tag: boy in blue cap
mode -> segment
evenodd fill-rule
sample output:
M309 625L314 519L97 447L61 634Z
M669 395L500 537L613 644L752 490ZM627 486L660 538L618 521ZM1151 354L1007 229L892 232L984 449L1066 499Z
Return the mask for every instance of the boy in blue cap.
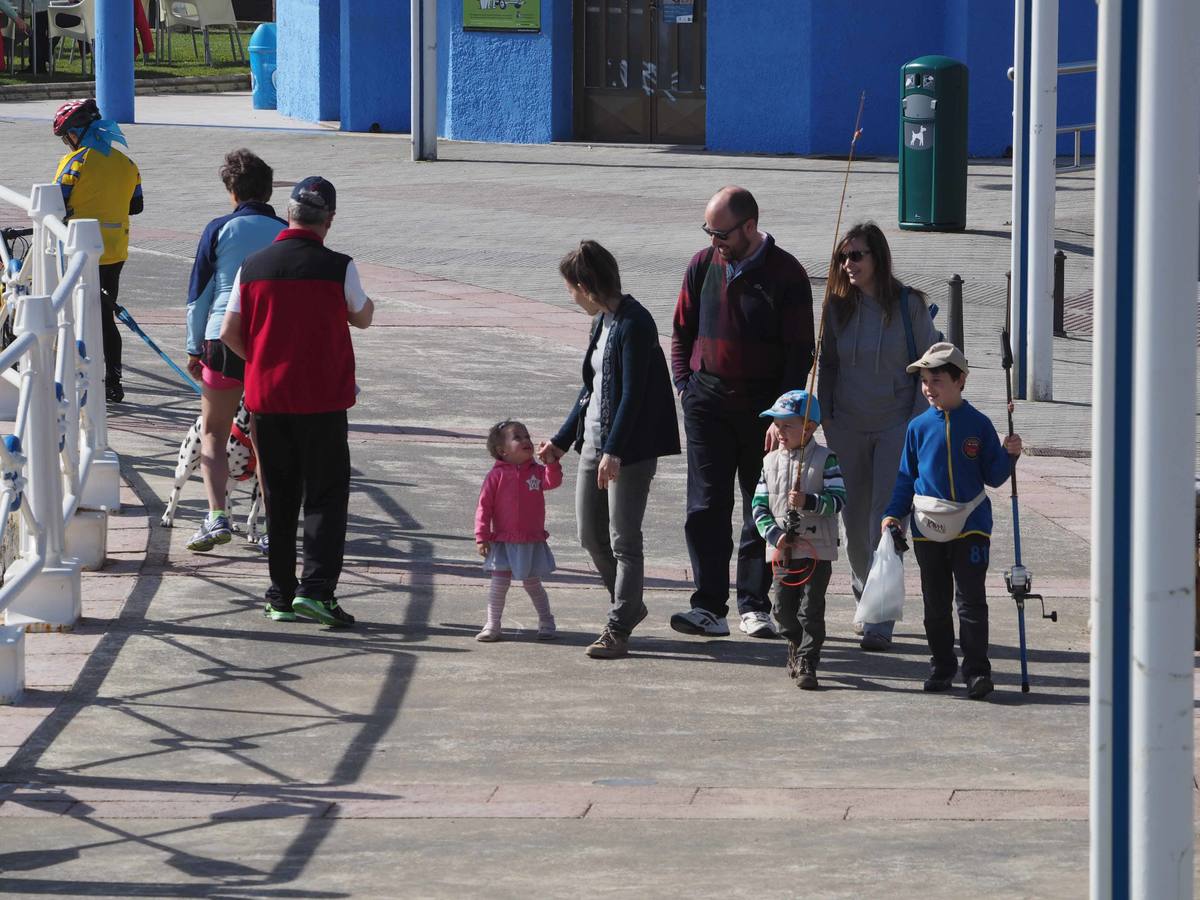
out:
M1010 477L1013 457L1019 457L1023 446L1019 435L1009 434L1002 443L990 419L962 398L969 366L962 352L950 342L938 342L906 368L909 373L920 373L922 391L931 406L909 423L894 492L881 524L882 530L901 527L901 520L911 512L914 550L921 572L925 630L931 653L931 675L924 683L925 692L949 691L959 667L954 648L953 606L957 604L963 660L962 669L969 699L981 700L994 690L988 653L988 611L985 588L993 513L984 486L999 487Z
M818 686L816 673L825 636L825 596L839 541L837 516L845 504L845 487L836 456L813 437L821 418L818 400L803 389L784 393L762 416L773 418L779 437L779 447L767 454L752 502L755 525L766 542L773 573L773 610L780 634L788 640L787 671L801 690L815 690Z

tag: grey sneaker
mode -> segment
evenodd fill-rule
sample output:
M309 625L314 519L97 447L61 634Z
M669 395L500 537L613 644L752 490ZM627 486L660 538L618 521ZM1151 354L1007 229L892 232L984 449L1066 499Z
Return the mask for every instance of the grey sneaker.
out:
M232 530L227 516L219 515L215 517L207 517L186 546L189 551L198 552L206 552L218 545L229 543L232 538Z

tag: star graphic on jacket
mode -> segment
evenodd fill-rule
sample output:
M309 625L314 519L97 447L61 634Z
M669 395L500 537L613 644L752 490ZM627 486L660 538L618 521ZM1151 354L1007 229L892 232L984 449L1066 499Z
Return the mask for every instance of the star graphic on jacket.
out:
M536 491L540 489L541 483L539 478L535 475L531 475L526 483L530 491Z

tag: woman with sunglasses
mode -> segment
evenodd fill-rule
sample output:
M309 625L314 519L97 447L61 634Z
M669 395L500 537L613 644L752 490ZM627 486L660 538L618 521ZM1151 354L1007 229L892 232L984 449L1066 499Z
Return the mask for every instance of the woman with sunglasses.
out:
M890 250L884 234L874 222L854 225L839 242L830 271L829 288L822 315L823 329L819 367L818 396L827 443L841 463L846 490L846 503L842 513L855 598L860 596L868 574L885 509L891 497L909 420L929 406L913 376L906 372L906 366L938 340L923 294L902 284L894 275ZM872 652L890 649L894 622L866 624L862 635L861 648Z
M576 490L576 513L580 544L588 551L611 598L607 626L586 651L591 658L610 659L625 657L631 632L648 614L643 598L644 561L642 523L659 457L681 452L672 386L653 316L629 294L623 294L617 261L596 241L585 240L563 257L559 267L568 293L583 312L592 317L590 341L582 362L583 385L577 401L556 435L538 448L538 457L547 465L558 461L571 446L580 453Z

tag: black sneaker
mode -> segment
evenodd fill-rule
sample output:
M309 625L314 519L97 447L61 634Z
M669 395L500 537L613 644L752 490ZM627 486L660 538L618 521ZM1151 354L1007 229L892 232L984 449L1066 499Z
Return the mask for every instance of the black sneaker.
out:
M968 682L967 695L969 699L976 700L982 700L994 690L994 683L988 675L979 675L970 678Z
M125 393L120 382L106 383L105 390L105 397L108 402L122 402L125 397Z
M816 690L819 686L815 672L815 668L807 659L800 659L796 671L796 683L798 688L802 690Z
M298 595L293 601L292 609L295 613L320 622L331 627L347 627L355 624L355 618L340 607L336 600L328 601L320 601Z
M953 686L953 674L946 676L934 674L924 681L923 688L924 692L944 692L950 690Z

